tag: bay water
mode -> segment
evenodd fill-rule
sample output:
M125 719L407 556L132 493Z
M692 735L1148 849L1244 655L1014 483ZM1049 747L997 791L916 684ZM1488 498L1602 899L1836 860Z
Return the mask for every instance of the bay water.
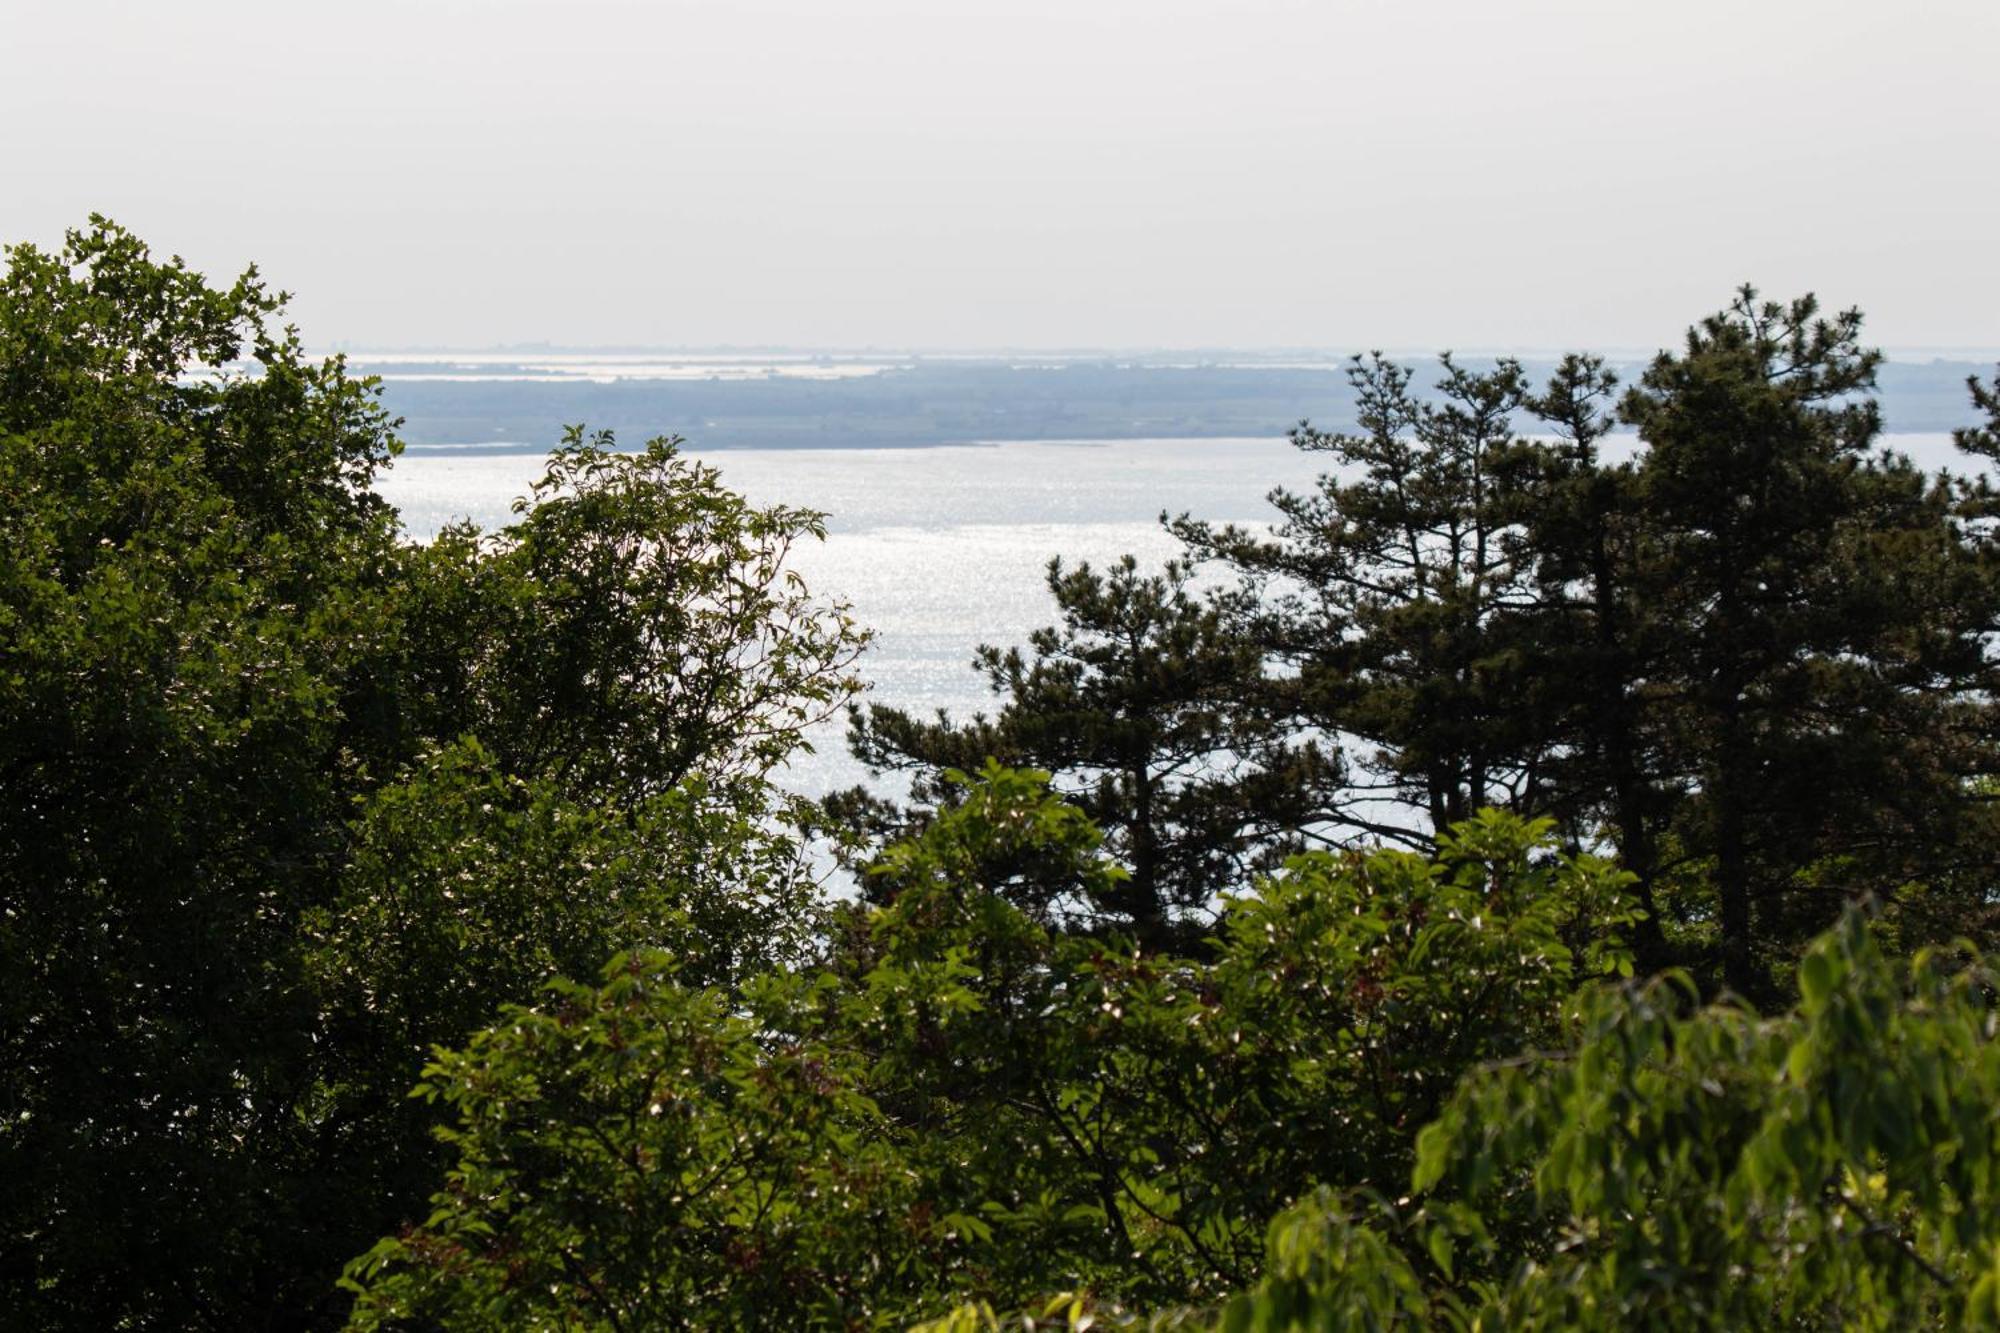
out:
M1148 570L1180 554L1180 544L1159 524L1162 511L1259 526L1271 521L1268 493L1275 487L1308 489L1328 462L1279 438L1033 442L881 449L688 451L720 468L722 480L755 503L805 506L828 513L829 539L798 548L793 564L816 594L846 599L876 637L860 666L872 699L926 715L943 708L959 718L992 706L992 697L970 664L979 643L1013 647L1056 617L1043 575L1051 557L1103 565L1129 552ZM423 540L454 519L467 518L490 530L511 521L510 504L542 473L540 456L470 447L407 452L381 477L377 489L400 510L410 535ZM811 753L799 756L784 776L787 787L815 797L868 779L845 749L845 719L834 718L814 731ZM1904 434L1884 441L1932 468L1954 464L1948 436Z

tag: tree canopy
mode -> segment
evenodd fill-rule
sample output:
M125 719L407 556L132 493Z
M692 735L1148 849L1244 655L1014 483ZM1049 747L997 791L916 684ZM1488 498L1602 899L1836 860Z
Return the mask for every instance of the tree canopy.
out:
M1799 951L1857 895L1878 894L1908 940L1943 940L1985 921L1996 848L1989 790L2000 765L1993 743L1990 635L1997 613L1990 479L1927 473L1885 448L1872 391L1881 356L1863 345L1858 312L1824 315L1812 296L1776 304L1747 289L1645 368L1627 391L1599 357L1567 356L1539 389L1507 358L1483 367L1444 356L1435 386L1379 353L1349 366L1358 422L1350 432L1299 425L1292 443L1330 463L1311 492L1274 491L1269 529L1166 516L1189 556L1160 575L1053 567L1049 583L1061 620L1018 650L983 649L978 664L1001 706L991 719L920 721L881 704L855 720L853 750L876 771L914 771L915 818L945 798L936 775L990 757L1045 767L1104 826L1133 876L1121 919L1163 918L1140 936L1158 944L1236 877L1302 846L1429 845L1436 833L1485 805L1555 820L1568 847L1611 853L1632 875L1645 916L1634 936L1645 967L1685 966L1707 987L1778 1004ZM881 832L884 812L850 798L833 813ZM1991 427L1970 427L1957 437L1968 457L1992 456ZM1974 380L1973 406L1992 416L1993 391Z
M1069 865L1080 893L1114 893L1119 884L1086 822L1047 794L1043 777L994 768L876 869L891 889L827 966L767 974L734 1010L720 993L688 985L671 955L619 957L595 990L565 982L427 1070L424 1093L453 1107L456 1162L426 1224L386 1240L353 1267L359 1328L435 1319L457 1328L759 1327L778 1309L797 1327L907 1324L958 1300L1087 1287L1101 1296L1154 1303L1224 1295L1258 1273L1268 1218L1327 1180L1397 1190L1409 1175L1417 1136L1466 1069L1554 1042L1577 987L1631 970L1620 932L1632 919L1621 876L1605 862L1546 856L1545 830L1494 814L1452 831L1433 858L1386 850L1364 858L1311 854L1227 908L1211 961L1126 951L1048 931L966 872L1027 847Z
M634 449L572 427L506 524L411 541L373 486L399 449L372 382L309 356L255 270L219 287L99 218L52 251L13 246L0 287L0 1092L0 1304L21 1328L1038 1328L1998 1326L1994 669L2000 386L1972 381L1967 475L1929 474L1883 449L1859 315L1741 293L1623 388L1601 359L1569 356L1538 386L1517 363L1445 359L1435 386L1381 355L1354 361L1355 427L1293 432L1330 470L1308 493L1275 492L1268 530L1171 516L1185 561L1049 566L1056 624L977 656L995 711L926 721L886 703L852 715L858 755L911 786L813 806L781 789L782 764L849 702L867 632L790 568L824 516L745 502L670 436ZM835 824L855 883L832 892L816 832Z
M818 714L841 705L862 635L840 606L811 598L784 565L789 546L821 533L817 514L752 508L663 439L632 455L573 433L507 529L410 544L370 482L398 451L391 420L339 359L311 362L254 270L222 289L99 219L54 253L14 246L0 293L0 795L0 1016L0 1279L20 1320L46 1326L297 1327L334 1318L339 1264L420 1202L438 1158L427 1120L404 1099L435 1043L456 1043L554 975L589 975L616 949L686 941L704 979L726 985L799 949L812 930L810 873L765 776Z

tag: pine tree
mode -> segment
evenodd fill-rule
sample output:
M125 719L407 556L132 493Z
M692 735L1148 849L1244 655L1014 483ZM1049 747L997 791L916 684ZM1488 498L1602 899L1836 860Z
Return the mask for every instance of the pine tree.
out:
M1956 844L1968 775L1979 767L1979 701L1967 692L1982 672L1981 629L1990 622L1991 583L1975 565L1953 520L1953 489L1877 448L1881 417L1870 392L1882 356L1861 346L1858 311L1822 318L1812 296L1777 305L1744 288L1730 307L1690 330L1683 351L1657 357L1620 409L1646 445L1634 478L1642 533L1635 579L1641 597L1664 619L1666 639L1645 663L1651 712L1661 743L1654 781L1682 790L1660 833L1676 846L1680 866L1714 885L1678 909L1716 934L1723 982L1744 996L1770 998L1778 970L1859 891L1891 891Z
M959 723L942 714L929 722L880 704L852 714L851 748L874 772L908 772L920 810L952 801L946 771L977 772L988 759L1042 770L1106 832L1108 848L1130 872L1111 899L1097 904L1153 946L1167 941L1190 914L1198 921L1218 891L1236 882L1256 850L1282 838L1296 805L1289 779L1316 773L1332 761L1315 747L1284 748L1256 704L1263 655L1232 628L1243 608L1227 596L1206 597L1195 591L1189 566L1171 563L1162 574L1144 574L1130 555L1103 571L1051 561L1046 579L1061 622L1033 633L1026 650L981 647L975 665L1002 703L996 714ZM869 804L852 792L834 804L850 821ZM878 802L872 810L880 829L907 818Z
M1322 833L1335 839L1364 833L1422 847L1430 833L1487 805L1534 804L1548 750L1535 710L1522 708L1521 642L1532 591L1512 527L1505 475L1533 445L1516 438L1512 423L1527 391L1521 366L1507 359L1486 373L1468 370L1446 355L1434 402L1416 396L1408 369L1379 355L1355 360L1347 375L1358 396L1358 433L1328 433L1303 422L1291 435L1298 448L1327 455L1332 466L1309 495L1279 490L1270 497L1282 520L1268 535L1180 516L1169 523L1197 558L1237 571L1257 609L1238 624L1269 656L1272 668L1261 706L1316 743L1349 747L1357 779L1315 797Z
M1550 447L1524 451L1508 474L1518 556L1532 567L1536 602L1522 707L1537 709L1554 740L1536 798L1578 844L1614 847L1648 916L1634 931L1642 962L1657 968L1668 961L1652 890L1658 864L1657 824L1672 796L1656 776L1658 742L1649 726L1647 677L1660 643L1660 621L1636 589L1643 528L1637 505L1637 473L1632 463L1605 460L1602 443L1616 429L1617 377L1598 356L1570 354L1558 363L1541 393L1526 398L1525 406L1554 438Z

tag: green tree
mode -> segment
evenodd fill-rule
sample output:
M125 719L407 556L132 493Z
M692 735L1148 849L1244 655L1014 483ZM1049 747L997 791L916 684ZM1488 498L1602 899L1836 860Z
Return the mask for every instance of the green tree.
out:
M1223 1327L1258 1327L1282 1310L1311 1321L1366 1303L1394 1323L1476 1329L1831 1327L1866 1329L2000 1326L2000 1237L1994 1226L2000 1147L1989 1112L1997 1075L1990 961L1961 949L1921 953L1904 965L1887 959L1861 913L1852 912L1803 957L1798 1007L1770 1019L1733 1003L1698 1010L1685 975L1587 995L1577 1010L1577 1043L1471 1077L1425 1135L1414 1187L1426 1196L1416 1209L1387 1210L1324 1198L1274 1227L1274 1254L1304 1252L1224 1312ZM1528 1218L1499 1244L1487 1219L1522 1207Z
M862 636L840 607L811 598L784 566L790 545L820 533L817 514L751 508L665 440L630 455L573 434L508 529L411 546L370 484L398 447L372 388L335 361L310 362L253 271L223 290L100 219L55 253L14 246L0 290L0 780L0 1170L0 1302L22 1326L302 1327L337 1319L339 1263L417 1209L440 1160L404 1096L434 1042L456 1042L559 970L589 975L618 948L681 943L693 975L722 986L793 952L811 923L807 868L764 776L845 693Z
M1660 355L1612 412L1615 380L1594 357L1567 357L1538 394L1511 361L1479 374L1446 360L1432 399L1418 397L1409 370L1379 357L1355 362L1359 431L1332 435L1301 426L1294 441L1333 460L1313 494L1274 493L1280 524L1268 535L1180 518L1170 524L1198 559L1218 561L1242 575L1233 632L1267 653L1267 675L1249 708L1298 736L1344 747L1352 762L1303 802L1329 837L1363 831L1421 846L1431 832L1487 803L1556 817L1574 846L1616 849L1648 914L1636 940L1649 967L1686 961L1711 984L1774 1000L1799 949L1858 891L1884 893L1906 938L1941 938L1984 919L1978 867L1993 862L1983 788L1993 770L1986 640L1996 620L1990 486L1933 478L1878 447L1881 422L1871 394L1879 355L1860 346L1858 313L1823 319L1810 296L1781 307L1748 292L1691 331L1684 351ZM1617 421L1637 428L1640 449L1630 462L1604 459L1600 444ZM1543 438L1516 438L1516 416L1539 420Z
M1673 843L1696 888L1669 908L1714 930L1724 981L1741 994L1771 998L1805 942L1836 918L1845 897L1923 879L1961 853L1968 779L1986 769L1978 696L1994 587L1954 519L1953 488L1876 449L1880 413L1869 394L1881 356L1860 346L1858 312L1822 318L1811 296L1783 305L1761 301L1746 287L1733 306L1691 330L1682 353L1661 353L1621 407L1646 446L1635 476L1641 536L1633 585L1665 623L1665 639L1646 655L1658 737L1653 783L1680 790L1651 839Z
M1855 908L1803 955L1796 1005L1769 1017L1732 998L1706 1007L1687 973L1587 988L1574 997L1565 1039L1472 1072L1421 1134L1411 1181L1397 1192L1317 1190L1273 1222L1259 1279L1226 1299L1145 1316L1094 1295L1069 1294L1004 1321L990 1304L968 1303L925 1328L931 1333L995 1333L1005 1327L1476 1329L2000 1328L2000 1135L1990 1109L2000 1092L1993 959L1961 945L1894 960L1864 912Z
M825 539L824 514L791 506L754 507L721 484L717 468L682 455L678 438L655 439L635 453L619 453L609 432L590 437L574 427L549 458L547 471L515 505L516 521L490 536L454 529L438 550L477 601L459 667L465 683L455 729L481 735L509 771L550 775L571 791L636 803L696 777L713 785L763 777L800 748L811 725L838 711L858 685L850 670L867 638L841 605L815 598L787 562L798 543Z
M550 977L593 977L610 953L634 944L673 951L683 980L727 993L749 977L808 955L822 904L811 861L740 786L728 802L689 782L633 805L568 798L555 780L506 774L479 742L470 739L432 754L367 796L351 829L350 858L333 900L301 917L302 969L318 1004L316 1081L308 1107L325 1192L365 1202L366 1225L379 1232L387 1216L411 1216L449 1160L434 1136L439 1108L407 1096L433 1052L485 1027L507 997L535 997Z
M1527 601L1526 569L1507 535L1514 522L1503 477L1522 448L1512 424L1527 391L1522 369L1509 359L1482 373L1445 359L1434 401L1413 391L1410 370L1378 355L1356 359L1348 375L1357 397L1357 433L1328 433L1302 423L1291 435L1298 448L1327 455L1331 467L1312 493L1272 492L1281 522L1267 535L1179 516L1168 524L1198 560L1219 562L1243 576L1257 606L1239 630L1266 651L1274 666L1260 707L1289 721L1296 734L1330 748L1346 744L1352 769L1325 767L1316 821L1336 838L1361 833L1422 847L1429 834L1488 805L1518 803L1532 809L1548 741L1521 702L1515 611Z
M928 722L883 704L853 712L850 748L874 773L907 772L920 809L950 798L947 771L976 771L988 760L1051 772L1056 789L1089 815L1130 875L1091 908L1154 949L1196 935L1220 891L1241 882L1255 854L1281 844L1297 813L1288 809L1302 773L1326 762L1317 750L1285 751L1280 734L1251 705L1261 683L1262 653L1235 631L1228 597L1200 597L1185 565L1171 564L1160 575L1142 575L1129 555L1105 571L1051 561L1046 579L1062 622L1031 634L1027 650L981 647L975 664L1002 705L994 716L956 724L944 715ZM852 821L857 807L878 827L906 827L911 818L854 793L834 803Z
M1553 438L1546 446L1517 452L1502 475L1509 510L1518 523L1504 539L1531 573L1534 598L1524 624L1520 708L1531 711L1550 740L1535 796L1541 810L1556 818L1573 844L1615 849L1621 867L1633 876L1633 892L1647 915L1635 932L1641 960L1651 971L1671 961L1653 888L1659 872L1661 822L1678 795L1660 759L1653 680L1667 629L1654 599L1641 592L1641 571L1649 549L1636 462L1606 460L1603 445L1616 426L1616 377L1597 356L1568 355L1558 363L1541 392L1525 398L1525 406Z
M665 954L614 958L599 989L559 981L541 1011L514 1009L461 1053L441 1055L419 1090L457 1113L444 1139L459 1155L430 1222L381 1243L352 1269L360 1293L353 1328L619 1329L841 1327L873 1325L885 1294L943 1273L954 1221L923 1216L918 1203L922 1186L901 1160L852 1055L807 1041L771 1045L759 1037L767 1006L797 1002L752 992L750 1014L735 1013L724 993L682 985Z
M1108 1298L1159 1304L1222 1296L1256 1278L1269 1219L1318 1186L1397 1188L1408 1177L1417 1135L1466 1068L1553 1042L1575 987L1628 966L1618 935L1631 918L1620 877L1604 863L1549 856L1542 829L1496 814L1448 832L1437 854L1310 855L1228 907L1212 959L1182 959L1052 932L1011 904L985 868L1034 856L1086 898L1105 894L1121 877L1080 812L1051 799L1041 776L988 768L915 836L886 850L874 868L887 905L852 911L825 966L775 974L750 989L745 1018L665 977L588 992L565 986L432 1068L427 1086L458 1109L454 1169L427 1225L387 1239L352 1268L360 1327L396 1317L434 1318L449 1327L614 1326L632 1309L683 1310L696 1298L710 1326L910 1320L964 1298L1016 1304L1038 1293L1086 1287ZM755 1204L681 1211L691 1181L739 1182ZM691 1051L745 1061L728 1086L702 1091ZM828 1137L793 1149L759 1125L823 1126ZM802 1061L825 1073L825 1084L801 1089L788 1071ZM730 1124L745 1088L768 1100ZM757 1254L756 1265L720 1266L716 1254ZM689 1099L674 1118L644 1111Z
M1886 959L1861 913L1852 911L1801 960L1798 1008L1773 1020L1730 1005L1689 1012L1690 988L1676 977L1594 997L1579 1010L1579 1045L1571 1058L1527 1061L1471 1080L1427 1137L1415 1183L1452 1201L1439 1209L1443 1225L1463 1228L1480 1263L1494 1263L1494 1285L1479 1292L1485 1327L1566 1327L1577 1321L1701 1328L1810 1323L1865 1329L2000 1321L1992 1199L2000 1148L1984 1111L1995 1075L1990 973L1982 959L1959 950L1919 954L1906 966ZM1528 1187L1546 1240L1531 1257L1481 1253L1477 1203L1519 1181ZM1622 1226L1614 1221L1626 1209L1647 1224Z
M395 520L367 483L395 449L388 420L338 362L306 362L295 335L270 326L281 301L251 273L217 291L176 261L156 263L131 235L97 220L55 253L14 246L0 288L0 720L0 1014L0 1278L11 1317L28 1326L244 1326L291 1294L311 1204L294 1107L313 1080L313 1003L297 979L294 931L300 911L329 892L340 868L340 834L375 739L353 724L351 665L368 657L381 622L373 591L395 562ZM221 370L243 357L253 372Z
M1954 431L1954 440L1958 447L1967 453L1992 459L2000 456L2000 368L1996 368L1992 381L1982 381L1976 376L1968 377L1967 387L1975 407L1986 415L1986 420L1976 426Z

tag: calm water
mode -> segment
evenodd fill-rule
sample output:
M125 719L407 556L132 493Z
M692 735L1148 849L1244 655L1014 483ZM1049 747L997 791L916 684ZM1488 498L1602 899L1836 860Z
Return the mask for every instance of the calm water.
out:
M876 700L921 712L944 708L962 716L990 702L969 663L981 642L1011 646L1054 617L1042 574L1051 556L1102 563L1129 552L1153 568L1180 551L1157 521L1162 509L1224 521L1262 523L1271 516L1265 497L1273 486L1306 487L1323 468L1324 458L1301 453L1279 438L1007 444L871 450L733 451L702 455L753 502L804 505L829 512L830 539L799 551L795 564L815 591L844 596L878 636L862 666ZM448 521L464 517L493 528L510 521L509 504L540 473L539 457L464 450L404 455L379 484L414 536L427 537ZM788 784L809 795L864 781L865 773L845 753L840 722L816 735L816 753L794 764ZM1931 467L1952 462L1946 436L1896 436L1889 442Z
M1177 554L1180 546L1158 524L1162 509L1248 523L1267 518L1266 494L1274 485L1307 486L1321 469L1281 439L1006 444L865 450L696 452L720 468L725 481L755 502L803 505L829 512L829 539L800 549L794 562L813 590L845 597L877 637L861 667L874 699L923 712L945 707L958 716L988 705L989 699L969 662L982 641L1011 646L1054 617L1042 574L1051 556L1103 563L1129 552L1151 567ZM462 516L492 528L510 521L509 504L540 472L538 457L464 451L404 455L379 484L414 536L424 537ZM845 753L843 721L821 729L814 753L794 764L788 784L813 795L864 780L865 774Z

